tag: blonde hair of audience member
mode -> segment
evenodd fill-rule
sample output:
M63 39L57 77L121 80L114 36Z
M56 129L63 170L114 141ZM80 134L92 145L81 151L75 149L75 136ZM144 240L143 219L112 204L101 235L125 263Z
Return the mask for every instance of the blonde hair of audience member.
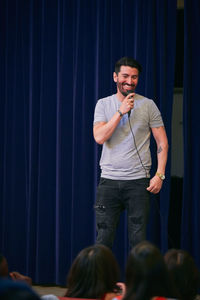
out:
M196 295L197 295L198 289L200 286L200 275L194 260L190 254L187 251L175 249L172 249L168 250L164 257L165 261L171 277L179 294L180 294L180 299L183 300L191 300L195 299Z
M78 254L73 263L69 272L67 279L67 291L65 295L66 297L83 298L103 298L107 300L111 299L117 295L120 294L121 290L124 286L122 283L118 283L120 273L118 264L111 250L107 247L103 245L96 244L96 245L91 246L84 249Z
M135 246L131 251L128 258L127 262L126 271L126 278L125 282L126 286L126 293L123 300L143 300L156 299L156 297L177 297L176 293L173 287L165 264L164 259L158 248L149 242L143 241Z

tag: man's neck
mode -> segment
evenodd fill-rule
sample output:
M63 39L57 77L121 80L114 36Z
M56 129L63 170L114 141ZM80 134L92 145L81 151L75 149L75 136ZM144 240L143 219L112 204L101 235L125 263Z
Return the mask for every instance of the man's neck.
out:
M125 100L125 96L124 96L119 92L117 92L116 95L119 101L122 102L123 102L124 98Z

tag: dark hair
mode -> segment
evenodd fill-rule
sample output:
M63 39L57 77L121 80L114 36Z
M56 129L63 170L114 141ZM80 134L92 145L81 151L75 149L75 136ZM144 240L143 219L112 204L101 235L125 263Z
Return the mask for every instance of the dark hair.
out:
M8 266L7 261L5 257L5 256L2 255L4 254L0 254L0 278L3 277L7 277L8 275Z
M4 258L3 254L0 253L0 264L1 264Z
M195 298L197 294L198 290L198 288L200 285L200 281L199 272L197 268L194 260L190 254L187 251L175 249L171 249L165 254L164 258L172 279L180 295L180 299L185 300L191 300Z
M143 72L142 71L142 66L134 59L130 57L123 57L117 61L115 65L115 73L118 74L120 72L121 66L127 66L138 69L139 73Z
M124 300L146 300L150 299L155 296L164 296L162 297L176 296L170 280L168 272L165 264L164 259L158 248L152 244L146 241L144 241L135 246L131 251L128 258L126 269L126 292Z
M101 245L95 245L89 247L82 250L75 259L72 265L67 278L67 288L66 297L85 298L101 298L105 293L117 291L118 289L116 284L119 279L119 268L116 260L111 250L105 246Z

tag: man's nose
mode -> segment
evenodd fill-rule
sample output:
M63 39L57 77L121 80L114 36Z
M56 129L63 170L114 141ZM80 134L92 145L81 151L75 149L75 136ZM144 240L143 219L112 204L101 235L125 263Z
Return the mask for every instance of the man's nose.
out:
M128 77L126 81L130 86L132 83L132 78L130 77L129 78Z

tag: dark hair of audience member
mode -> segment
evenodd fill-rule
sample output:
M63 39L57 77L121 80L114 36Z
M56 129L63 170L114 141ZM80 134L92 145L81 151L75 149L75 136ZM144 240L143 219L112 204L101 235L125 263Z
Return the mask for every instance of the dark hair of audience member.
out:
M6 259L3 255L3 254L0 253L0 277L8 277L8 264Z
M183 300L194 300L198 292L198 288L200 287L200 275L194 260L190 254L187 251L175 249L171 249L165 254L164 258L171 277L180 295L180 299Z
M95 245L86 248L81 251L77 256L74 261L69 272L67 279L67 288L66 297L87 298L101 298L107 293L113 292L117 292L119 288L115 285L119 279L119 269L118 264L111 250L105 246L101 245Z
M149 242L145 241L140 243L133 248L130 253L127 261L126 272L126 278L125 282L126 286L126 292L124 300L148 300L155 296L168 297L175 297L177 296L171 281L165 264L164 259L158 248Z

